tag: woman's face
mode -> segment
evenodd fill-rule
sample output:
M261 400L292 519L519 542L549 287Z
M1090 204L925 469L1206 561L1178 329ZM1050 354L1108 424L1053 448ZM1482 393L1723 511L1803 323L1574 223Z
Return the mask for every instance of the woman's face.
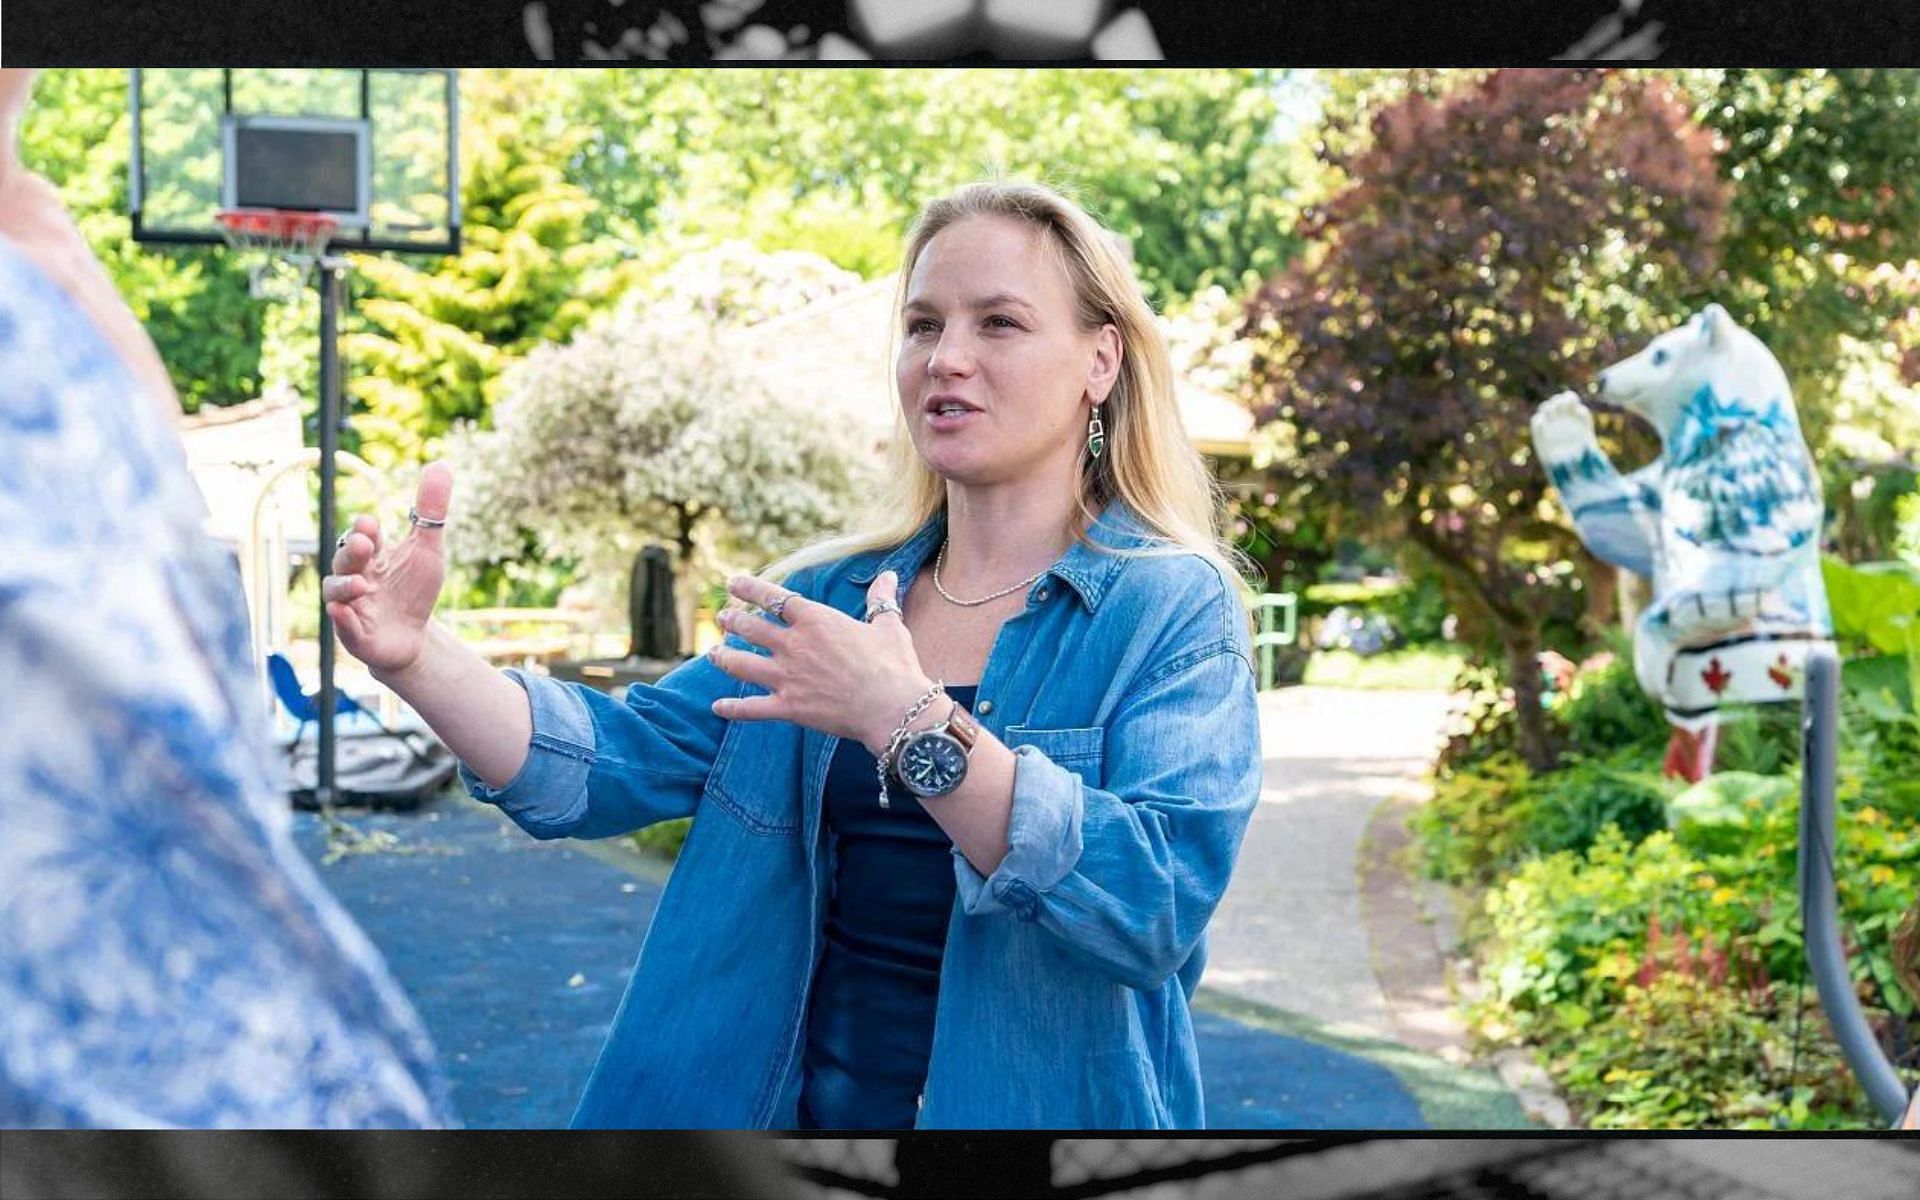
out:
M1058 470L1069 477L1085 441L1090 398L1105 398L1117 374L1121 351L1117 328L1110 324L1091 332L1078 327L1074 291L1065 267L1047 253L1045 232L1013 217L983 216L963 219L936 235L923 250L908 281L896 372L904 415L918 454L941 477L964 484L993 484Z

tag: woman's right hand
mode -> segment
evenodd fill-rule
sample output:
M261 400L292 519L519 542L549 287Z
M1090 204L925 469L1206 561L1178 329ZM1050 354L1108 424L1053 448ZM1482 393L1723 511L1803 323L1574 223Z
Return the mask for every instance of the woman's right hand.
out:
M416 524L395 544L385 546L377 518L364 514L356 517L333 556L333 573L321 581L326 610L346 650L378 676L403 674L421 658L426 645L428 624L447 572L443 529ZM444 462L430 463L422 473L414 508L420 518L446 520L452 487L452 472Z

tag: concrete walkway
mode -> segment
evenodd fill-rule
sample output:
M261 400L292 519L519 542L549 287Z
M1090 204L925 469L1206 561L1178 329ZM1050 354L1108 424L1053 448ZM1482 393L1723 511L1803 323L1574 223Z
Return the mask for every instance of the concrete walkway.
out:
M1464 1033L1451 1013L1443 972L1446 921L1431 923L1429 906L1402 866L1405 818L1428 795L1422 780L1444 737L1449 701L1445 692L1293 687L1261 695L1264 788L1227 893L1214 918L1203 992L1221 1012L1265 1013L1265 1024L1390 1064L1420 1098L1427 1121L1437 1127L1525 1126L1518 1104L1490 1071L1464 1070Z
M1379 946L1429 936L1402 918L1369 936L1361 877L1365 832L1385 803L1414 796L1444 710L1444 697L1429 694L1293 689L1262 697L1267 783L1231 888L1214 924L1210 964L1196 1003L1195 1021L1211 1129L1524 1128L1525 1114L1492 1075L1454 1066L1399 1031L1393 994L1370 963ZM626 840L538 842L493 810L452 792L413 814L350 812L356 827L394 833L404 851L354 855L321 868L323 877L381 950L434 1034L462 1118L476 1128L563 1126L609 1026L666 875L665 864L632 850ZM295 817L298 842L317 861L326 843L315 815Z
M1261 695L1264 787L1230 886L1210 929L1211 955L1203 985L1318 1021L1346 1033L1391 1038L1395 1032L1371 960L1361 896L1361 851L1369 820L1383 803L1419 795L1422 775L1434 758L1447 713L1447 695L1437 691L1372 691L1298 686Z

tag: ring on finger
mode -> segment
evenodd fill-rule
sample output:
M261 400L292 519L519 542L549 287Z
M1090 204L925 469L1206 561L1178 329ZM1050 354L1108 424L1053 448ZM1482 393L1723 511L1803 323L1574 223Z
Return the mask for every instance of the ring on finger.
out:
M344 548L351 533L342 533L336 540L336 549Z
M767 607L765 611L778 619L785 620L784 612L788 602L794 598L794 593L789 592L784 594L776 601Z
M870 623L885 614L889 613L903 615L903 611L899 604L890 600L883 600L870 605L867 609L864 620Z

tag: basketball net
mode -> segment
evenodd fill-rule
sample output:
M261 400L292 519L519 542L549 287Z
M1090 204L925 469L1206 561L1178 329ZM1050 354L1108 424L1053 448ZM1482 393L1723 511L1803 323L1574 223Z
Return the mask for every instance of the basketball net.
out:
M275 209L236 209L219 212L216 217L228 245L242 256L248 271L250 296L284 302L294 300L302 290L339 224L336 218L317 212Z

